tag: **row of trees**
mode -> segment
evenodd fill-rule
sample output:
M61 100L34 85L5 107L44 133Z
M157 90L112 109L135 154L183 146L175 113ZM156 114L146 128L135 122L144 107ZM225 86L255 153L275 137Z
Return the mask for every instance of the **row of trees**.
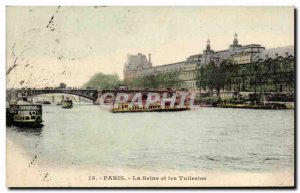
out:
M197 86L200 88L211 91L215 90L217 95L219 96L221 90L231 90L238 91L245 90L247 86L247 88L256 93L258 87L262 87L264 91L266 85L274 85L277 91L277 85L285 83L293 85L294 79L294 57L289 57L287 58L282 58L275 60L258 61L253 63L247 64L239 64L241 65L232 64L230 60L224 60L221 64L217 65L212 61L209 65L200 69L197 74Z
M180 71L174 71L176 72L171 72L155 74L148 75L135 78L135 79L128 83L128 86L131 88L146 89L144 88L153 89L172 88L179 88L181 85L181 83L179 79Z
M175 71L177 72L172 72L162 73L154 75L154 74L141 77L138 77L131 81L126 83L130 88L141 89L146 89L144 88L152 89L173 88L180 88L181 84L180 80L179 79L180 71ZM100 72L101 73L96 73L88 82L83 85L83 87L87 88L100 89L112 89L117 88L121 85L125 83L124 82L120 80L118 75L116 74L104 74Z
M197 87L209 91L215 90L217 95L219 96L221 90L236 91L252 91L257 92L257 88L264 91L266 85L272 85L278 91L277 85L282 84L294 85L295 78L294 67L294 57L291 56L286 58L279 58L275 60L270 59L268 60L263 60L247 64L239 64L239 65L231 63L231 60L225 60L217 65L212 61L205 67L203 67L197 71ZM161 73L138 77L127 83L130 88L141 89L146 89L179 88L184 87L184 81L180 79L181 71L172 71L174 72ZM120 80L118 75L116 74L107 75L102 73L97 73L87 82L82 86L98 89L113 89L124 83Z

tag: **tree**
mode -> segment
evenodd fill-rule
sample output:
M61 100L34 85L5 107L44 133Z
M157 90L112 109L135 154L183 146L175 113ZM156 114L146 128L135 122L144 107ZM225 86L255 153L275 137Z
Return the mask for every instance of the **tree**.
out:
M263 81L263 66L266 65L266 62L263 63L259 62L254 62L253 65L253 76L254 74L252 81L253 84L254 82L254 91L256 95L257 89L257 85L262 83Z
M156 74L152 74L144 76L138 77L132 80L129 84L130 87L135 88L146 89L144 88L153 89L158 89L174 87L176 88L180 86L180 82L179 77L180 71L176 71L174 72L160 73Z
M83 87L88 87L96 89L114 89L115 87L119 87L120 84L122 84L122 81L119 80L119 76L116 74L104 74L100 72L93 75L90 80L83 85Z
M199 74L198 72L198 76L199 86L200 86L205 89L208 87L208 88L212 93L214 89L215 90L218 97L220 98L220 91L225 85L228 79L229 75L226 71L226 62L220 64L219 66L213 63L215 62L211 61L206 68L201 68Z

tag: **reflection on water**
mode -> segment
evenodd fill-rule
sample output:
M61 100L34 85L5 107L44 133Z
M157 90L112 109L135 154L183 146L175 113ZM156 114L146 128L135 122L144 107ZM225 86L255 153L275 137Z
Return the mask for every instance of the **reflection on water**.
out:
M183 112L171 112L131 113L114 114L95 105L80 103L75 103L73 109L65 109L55 105L43 106L44 127L38 130L34 129L29 130L13 127L7 127L7 137L22 146L28 152L33 155L39 155L39 159L44 158L54 164L91 165L98 165L139 168L156 170L165 169L188 170L241 171L266 171L293 170L294 148L294 112L290 110L258 110L236 109L204 108Z
M16 132L20 132L23 133L23 134L28 136L33 135L41 135L43 126L35 128L23 127L19 127L11 125L8 127L11 127L11 130Z

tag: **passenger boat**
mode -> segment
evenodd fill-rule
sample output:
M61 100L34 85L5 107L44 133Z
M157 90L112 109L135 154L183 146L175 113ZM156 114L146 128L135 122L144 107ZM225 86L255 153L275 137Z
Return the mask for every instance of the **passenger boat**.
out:
M73 107L73 103L71 99L67 98L63 100L62 103L62 108L72 108Z
M114 104L112 110L113 113L117 113L132 112L157 112L176 111L181 111L190 110L190 108L185 106L175 105L173 107L168 105L164 106L163 106L159 104L154 104L150 105L147 107L144 105L139 105L141 106L135 105L132 106L132 105L126 103L124 104Z
M17 104L15 105L11 105L7 110L7 120L9 124L12 124L17 126L26 127L41 127L43 126L42 121L43 123L42 116L42 105L32 104Z

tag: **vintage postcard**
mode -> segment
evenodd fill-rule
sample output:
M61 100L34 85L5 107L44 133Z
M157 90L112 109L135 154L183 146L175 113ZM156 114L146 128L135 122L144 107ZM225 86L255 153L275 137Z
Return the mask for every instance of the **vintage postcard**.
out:
M296 82L295 61L295 7L202 7L196 6L174 7L70 6L6 6L6 179L8 187L295 187L295 86Z

